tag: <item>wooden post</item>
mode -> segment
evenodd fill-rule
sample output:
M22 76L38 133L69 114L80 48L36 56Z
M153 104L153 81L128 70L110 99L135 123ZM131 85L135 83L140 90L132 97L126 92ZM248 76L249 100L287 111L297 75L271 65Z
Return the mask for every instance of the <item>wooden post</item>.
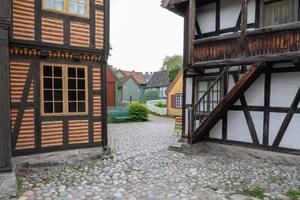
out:
M241 32L240 39L240 52L242 57L245 57L246 55L246 39L247 23L247 12L248 4L248 0L241 0L242 5L241 8L241 17L240 28Z
M9 80L9 38L10 16L10 4L11 6L10 0L2 0L0 3L0 89L1 93L0 104L0 171L7 171L11 170L11 149L10 144L11 146L10 139L10 103Z
M194 130L193 115L193 106L189 106L188 109L188 143L190 144L192 143L192 139Z
M189 22L188 31L189 29L188 38L188 64L191 65L193 64L194 46L193 42L194 42L195 35L195 31L196 15L196 0L190 0L189 3L188 21Z

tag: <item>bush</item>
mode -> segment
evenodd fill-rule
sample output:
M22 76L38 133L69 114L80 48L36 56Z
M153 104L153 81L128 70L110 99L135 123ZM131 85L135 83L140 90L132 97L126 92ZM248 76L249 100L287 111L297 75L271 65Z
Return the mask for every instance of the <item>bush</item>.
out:
M155 104L156 107L162 108L166 108L166 104L161 102L157 102L159 103Z
M146 104L138 103L133 103L131 104L130 104L128 108L129 108L130 117L131 117L133 121L148 121L148 110L146 106L144 105Z

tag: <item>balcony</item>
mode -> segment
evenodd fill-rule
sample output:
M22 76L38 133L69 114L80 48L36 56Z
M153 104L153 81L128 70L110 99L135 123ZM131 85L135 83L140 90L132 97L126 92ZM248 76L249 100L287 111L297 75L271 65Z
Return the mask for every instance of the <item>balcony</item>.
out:
M223 65L250 64L256 62L282 61L295 59L300 57L300 22L295 22L293 23L251 30L247 30L244 42L244 51L241 50L241 34L240 32L205 38L194 41L193 64L194 67L210 67Z

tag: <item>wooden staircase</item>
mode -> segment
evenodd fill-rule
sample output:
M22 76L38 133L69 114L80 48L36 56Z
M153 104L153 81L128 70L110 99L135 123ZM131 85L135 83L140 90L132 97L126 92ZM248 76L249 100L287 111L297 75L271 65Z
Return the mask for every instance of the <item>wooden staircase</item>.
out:
M263 71L266 65L257 64L253 64L242 76L240 70L235 74L240 77L234 87L222 98L218 98L218 102L216 106L212 105L212 111L210 112L205 105L205 101L209 98L207 97L215 96L214 94L210 95L214 90L217 84L221 81L225 74L229 75L228 74L230 67L225 68L222 73L218 76L214 82L203 96L199 100L194 106L189 108L189 136L188 140L190 144L200 141L203 137L209 133L209 132L216 124L222 117L229 107L233 105L240 97L260 75Z

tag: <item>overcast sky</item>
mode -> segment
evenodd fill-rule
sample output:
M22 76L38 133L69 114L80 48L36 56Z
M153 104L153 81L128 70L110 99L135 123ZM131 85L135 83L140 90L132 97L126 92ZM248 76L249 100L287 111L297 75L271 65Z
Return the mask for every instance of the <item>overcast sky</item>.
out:
M113 49L110 53L109 64L113 65L114 67L126 70L132 70L145 72L148 71L158 71L162 65L163 60L166 55L173 55L177 54L182 55L183 49L183 18L161 7L161 0L111 0L110 33L110 42Z

